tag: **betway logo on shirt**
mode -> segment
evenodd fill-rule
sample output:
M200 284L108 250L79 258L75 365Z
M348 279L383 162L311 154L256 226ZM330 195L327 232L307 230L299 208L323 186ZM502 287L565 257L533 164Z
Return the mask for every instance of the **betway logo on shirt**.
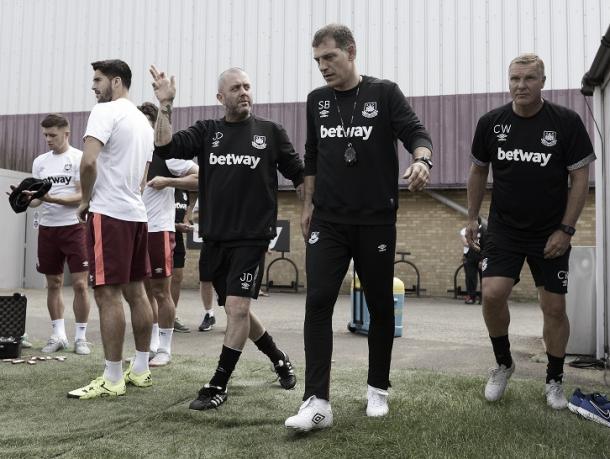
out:
M45 180L53 184L62 184L69 185L71 181L72 177L70 176L50 176L45 179Z
M498 147L497 158L501 160L523 162L527 162L536 163L540 165L540 167L545 167L548 163L551 157L550 153L529 152L525 152L521 149L517 149L505 151L500 147Z
M252 169L255 169L260 161L261 158L251 155L239 155L235 154L217 155L210 153L209 160L209 165L243 165L248 166Z
M355 137L360 137L364 140L368 140L373 130L373 126L357 126L349 127L344 130L343 126L339 125L336 127L326 128L323 124L320 127L320 137L323 138L329 137L333 138L338 137L346 137L350 138Z

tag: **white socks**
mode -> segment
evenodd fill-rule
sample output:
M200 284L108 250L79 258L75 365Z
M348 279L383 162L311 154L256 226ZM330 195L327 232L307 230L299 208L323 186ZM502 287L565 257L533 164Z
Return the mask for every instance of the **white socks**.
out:
M51 321L52 329L52 336L56 336L63 339L67 339L67 337L65 329L65 322L63 318L62 319L58 319L54 320Z
M150 369L148 364L149 360L149 352L141 352L136 350L135 354L135 358L133 363L132 370L135 374L141 374Z
M153 323L150 344L150 351L156 353L158 349L159 345L159 327L158 323Z
M122 361L115 362L106 360L105 363L105 368L103 376L104 378L114 384L118 382L123 378L122 365Z
M210 317L214 317L214 309L212 308L208 310L205 310L206 314L209 314Z
M75 330L76 328L75 335L75 341L81 340L86 341L86 335L87 323L75 323Z
M171 354L171 344L173 333L174 328L166 328L168 329L162 328L164 329L159 329L159 337L158 350L163 350L170 354Z

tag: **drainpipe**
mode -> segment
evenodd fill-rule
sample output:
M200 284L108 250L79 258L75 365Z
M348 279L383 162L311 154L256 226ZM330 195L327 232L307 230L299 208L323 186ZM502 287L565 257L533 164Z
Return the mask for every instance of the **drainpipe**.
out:
M426 193L434 199L438 201L452 209L468 217L468 209L452 200L434 191L427 190ZM487 226L487 219L481 217L481 221L484 226Z

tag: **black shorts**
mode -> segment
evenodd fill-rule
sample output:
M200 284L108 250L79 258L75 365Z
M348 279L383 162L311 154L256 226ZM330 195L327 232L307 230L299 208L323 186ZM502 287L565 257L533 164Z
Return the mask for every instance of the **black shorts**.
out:
M184 268L185 264L186 250L184 240L184 234L176 231L175 236L175 246L173 256L173 268Z
M199 262L200 282L212 282L218 297L218 305L224 306L227 296L245 297L254 299L258 297L264 270L265 255L267 250L267 246L254 246L224 247L207 243L202 246Z
M551 293L566 294L568 285L569 259L571 247L559 258L545 259L543 254L545 241L538 244L519 245L511 242L507 242L505 238L489 235L485 242L483 250L482 271L482 277L506 277L514 279L516 285L519 281L519 277L525 259L529 265L536 287L542 287Z

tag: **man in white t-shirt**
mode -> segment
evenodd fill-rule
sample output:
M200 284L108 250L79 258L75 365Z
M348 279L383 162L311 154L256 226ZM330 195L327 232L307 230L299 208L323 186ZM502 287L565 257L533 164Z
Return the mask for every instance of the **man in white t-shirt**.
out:
M94 295L99 309L101 333L106 362L103 375L84 387L69 392L67 397L84 399L125 394L127 382L139 387L150 387L152 383L148 362L149 348L153 314L144 287L144 279L150 275L147 248L147 216L140 189L146 165L151 156L153 148L153 131L147 119L128 98L131 81L131 71L125 62L118 60L92 62L94 72L92 88L98 101L90 113L84 138L85 143L80 173L82 190L82 199L78 211L79 218L87 220L90 278L94 288ZM130 307L136 354L127 371L123 375L122 366L125 320L121 297L125 297Z
M75 318L75 340L74 349L77 354L85 355L90 353L86 339L86 330L90 307L87 288L88 267L85 226L78 221L76 210L81 198L80 176L79 172L82 152L69 144L70 128L69 122L62 114L50 114L41 121L42 133L50 150L34 159L32 170L32 177L51 181L52 187L43 198L31 200L30 207L41 207L38 235L38 249L37 270L46 276L47 290L47 305L51 319L52 333L42 352L50 353L65 349L69 346L64 321L64 305L62 292L64 265L66 261L71 274L74 294L73 307Z
M166 366L171 360L171 346L176 310L171 293L171 283L173 263L173 253L175 246L175 213L173 179L178 185L183 181L190 181L193 187L197 185L199 168L193 161L176 159L164 160L154 155L148 166L147 175L148 184L144 189L142 197L147 210L148 222L148 251L151 268L151 278L144 283L153 312L153 322L150 349L155 355L149 362L150 367ZM154 104L145 102L139 108L146 116L152 127L157 117L158 109Z

